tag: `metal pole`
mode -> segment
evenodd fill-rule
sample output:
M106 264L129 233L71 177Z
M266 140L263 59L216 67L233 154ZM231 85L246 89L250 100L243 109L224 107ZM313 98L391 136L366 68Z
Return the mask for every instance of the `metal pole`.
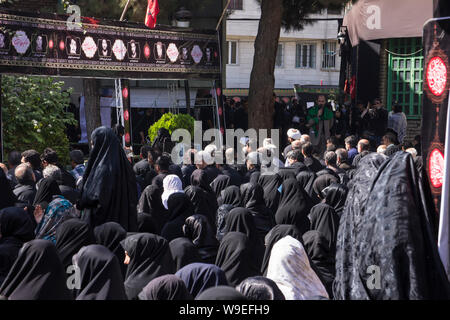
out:
M228 2L224 9L220 18L216 27L216 30L217 32L223 19L227 9L228 9L229 6L231 2L231 0L228 0Z
M190 101L190 91L189 80L185 79L187 80L184 80L185 93L186 99L186 108L187 114L191 115L190 114L190 106L191 108Z
M131 0L128 0L125 7L124 8L124 9L120 18L120 21L122 21L127 11Z

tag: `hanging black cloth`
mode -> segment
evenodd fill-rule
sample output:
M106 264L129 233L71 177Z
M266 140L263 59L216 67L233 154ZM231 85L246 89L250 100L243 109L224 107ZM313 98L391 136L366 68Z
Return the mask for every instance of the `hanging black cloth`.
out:
M232 301L247 300L247 298L235 289L233 287L227 286L216 286L218 287L213 287L206 290L195 299L196 300L223 300Z
M56 241L55 245L61 260L66 270L68 266L72 265L72 259L73 255L77 253L82 247L95 243L95 238L93 231L88 223L75 218L63 222L56 230L56 234L55 235Z
M264 200L267 206L271 211L274 217L277 210L279 202L280 196L278 189L282 183L282 179L280 175L276 173L269 174L261 174L258 180L258 184L262 186L264 191Z
M302 238L303 239L304 247L311 261L314 265L314 270L319 273L318 275L322 281L331 300L333 296L332 286L335 276L335 251L329 246L329 242L326 237L316 230L312 230L305 233Z
M81 277L80 280L80 289L77 289L77 295L76 300L127 300L124 287L123 280L119 263L123 263L123 261L119 262L116 256L109 249L102 245L95 244L84 247L73 257L74 264L79 267Z
M211 287L215 287L221 285L229 285L224 271L217 266L213 264L199 263L193 263L184 267L177 271L176 276L182 279L191 295L195 298L207 289Z
M193 244L191 240L185 237L180 237L170 241L169 245L172 257L175 264L175 270L178 271L183 267L189 264L197 262L203 262L198 252L197 247Z
M44 178L40 180L39 184L39 188L36 194L34 199L33 206L41 205L45 212L45 210L48 206L48 204L52 201L54 196L59 195L61 195L61 192L56 180L55 180L51 178Z
M336 275L335 279L336 283L333 286L333 294L335 299L350 299L353 283L360 280L359 275L355 275L351 270L356 270L357 260L357 255L361 253L359 249L360 243L360 237L363 227L362 213L367 201L373 180L382 164L388 159L385 155L374 153L365 157L361 160L352 180L348 184L349 191L347 196L346 205L341 216L336 245Z
M183 226L186 219L190 216L194 214L194 209L192 204L189 198L186 194L182 193L175 193L170 195L167 202L168 206L168 221L163 228L160 235L170 242L173 239L184 236L183 230Z
M311 223L311 230L315 230L320 232L328 241L328 246L334 251L336 246L337 236L339 225L339 217L336 213L332 207L325 203L320 203L312 208L309 216Z
M275 220L277 224L290 224L294 225L303 233L309 230L310 226L310 222L307 216L308 216L311 208L311 201L308 201L308 197L296 179L288 179L282 183L282 187L279 206L275 216Z
M187 289L184 281L177 277L178 276L168 274L156 278L152 280L146 285L142 291L138 296L139 300L161 300L165 301L174 300L193 300L192 296Z
M122 225L124 229L130 232L137 231L137 214L136 210L137 200L137 185L135 176L132 168L118 139L111 128L103 127L99 127L93 131L91 138L93 145L90 156L83 178L83 185L79 205L79 209L83 209L83 219L87 221L94 227L110 221L116 222Z
M10 207L0 210L0 287L15 261L23 244L35 238L34 230L36 226L29 214L21 208L15 207Z
M261 276L257 276L255 277L250 277L241 282L236 289L240 292L250 300L285 300L285 296L274 281L265 277Z
M222 191L220 199L221 199L221 203L217 211L216 218L216 224L217 228L216 237L219 243L225 234L225 218L229 213L233 209L240 205L240 188L234 185L228 187Z
M216 262L215 264L225 272L229 284L235 286L245 279L249 277L261 275L260 270L260 264L253 257L253 249L250 240L245 233L239 232L228 232L221 241L218 252Z
M201 215L193 215L186 218L186 219L182 229L183 229L184 236L191 240L196 247L201 258L204 263L214 263L216 259L217 251L219 246L219 242L216 238L215 233L210 224L205 216Z
M220 174L212 181L210 185L216 196L216 198L219 198L221 194L222 190L223 190L229 186L231 180L229 176L222 174Z
M5 174L3 170L0 170L0 210L9 207L14 206L17 201L17 197L15 195L12 190L11 185Z
M346 200L348 192L348 187L342 184L334 183L332 183L327 189L326 195L325 202L326 203L332 207L333 207L336 213L340 217L342 214Z
M153 279L162 275L175 273L175 265L170 252L168 241L162 237L152 234L140 233L128 237L120 243L130 258L125 279L125 289L129 300L135 300L144 287Z
M26 242L20 251L18 256L8 275L0 288L0 300L5 298L9 300L71 300L72 298L66 284L66 274L56 249L51 241L38 239Z
M295 225L287 224L278 224L271 229L265 238L265 251L261 268L261 273L265 276L267 273L272 248L275 243L279 240L289 235L298 240L301 241L303 232L300 231Z
M120 268L122 272L122 276L125 276L126 269L126 265L123 263L125 258L125 254L120 242L126 238L127 234L125 230L122 226L115 222L108 222L99 226L94 229L94 234L97 244L102 245L109 249L113 253L115 254L119 262Z
M155 182L156 177L151 185L150 185L143 191L139 200L138 209L138 213L147 213L151 215L156 222L155 226L156 230L155 234L161 234L161 230L168 219L168 211L164 208L161 197L163 192L162 181L159 187Z
M246 208L250 211L253 216L255 224L259 234L259 235L262 240L265 236L275 224L274 216L269 208L265 206L264 197L264 191L262 187L258 184L251 183L247 183L240 186L241 192L241 206Z
M432 198L426 196L422 185L423 181L419 179L412 157L409 153L397 152L379 168L369 190L366 205L353 209L361 220L361 226L356 229L361 232L354 239L359 242L355 249L355 258L352 262L352 269L347 269L347 265L342 264L342 256L348 256L348 247L338 246L336 273L335 297L340 298L382 300L419 300L450 299L450 285L439 255L435 238L429 220L429 215L434 214ZM372 266L378 266L380 276L379 283L381 290L367 285L371 280L371 274L366 272ZM346 289L355 275L359 281L351 282L352 286L350 292ZM349 213L347 205L343 216L345 221ZM364 162L368 155L360 161L360 169L364 168ZM349 204L354 196L352 188L349 195Z

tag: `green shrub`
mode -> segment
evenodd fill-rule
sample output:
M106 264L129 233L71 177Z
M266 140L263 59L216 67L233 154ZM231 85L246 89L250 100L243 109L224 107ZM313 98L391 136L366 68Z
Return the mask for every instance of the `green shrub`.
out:
M160 128L164 128L168 130L170 134L177 129L183 128L189 131L192 138L194 134L194 123L195 119L191 116L187 114L179 114L165 113L161 118L148 129L148 134L152 143L157 136L158 131Z
M54 149L58 154L61 164L67 164L69 159L69 142L65 131L68 124L77 124L72 113L64 111L70 102L70 95L72 90L62 91L63 82L54 82L52 78L48 77L2 76L2 94L4 147L5 155L11 151L15 150L22 152L28 149L34 149L41 153L47 147Z

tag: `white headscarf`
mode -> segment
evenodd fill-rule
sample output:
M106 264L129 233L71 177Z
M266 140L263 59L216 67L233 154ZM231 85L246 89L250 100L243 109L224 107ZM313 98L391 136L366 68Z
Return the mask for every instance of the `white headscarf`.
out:
M272 279L278 286L285 296L286 300L307 300L319 296L329 298L326 290L321 281L311 267L308 258L307 254L300 241L290 236L286 236L275 243L271 251L267 274L267 278Z
M162 202L165 208L168 209L168 200L170 196L171 195L175 193L184 193L182 186L182 183L180 179L177 175L167 175L163 180L163 188L164 190L161 197L162 198Z

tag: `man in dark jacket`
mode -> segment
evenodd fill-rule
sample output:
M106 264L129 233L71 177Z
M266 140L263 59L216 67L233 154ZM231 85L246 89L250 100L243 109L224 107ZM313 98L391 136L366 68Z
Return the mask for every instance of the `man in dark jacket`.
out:
M45 169L46 166L50 164L57 166L61 171L61 179L62 184L71 188L74 189L76 188L76 183L75 179L71 173L64 169L62 165L58 164L58 157L57 152L50 148L46 148L40 157L40 158L42 162L42 167Z
M18 182L16 186L13 191L19 201L28 205L32 205L36 194L35 184L36 180L33 170L27 164L23 163L18 166L15 171L15 176Z
M304 158L304 163L309 169L315 173L316 173L324 168L323 167L319 160L314 157L313 156L313 146L309 141L302 146L302 151Z

